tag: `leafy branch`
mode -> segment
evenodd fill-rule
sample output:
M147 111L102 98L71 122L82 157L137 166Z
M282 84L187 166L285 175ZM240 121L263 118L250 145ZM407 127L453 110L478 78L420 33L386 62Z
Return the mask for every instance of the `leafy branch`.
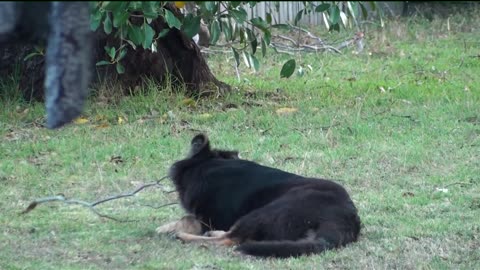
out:
M102 26L106 34L112 34L128 44L134 51L138 47L148 50L155 50L156 42L160 41L167 34L169 30L175 28L182 31L189 38L195 37L200 30L201 21L207 24L210 32L210 44L214 45L221 40L228 44L234 55L237 68L240 64L242 59L246 66L255 70L260 69L260 63L257 57L259 50L264 58L267 53L267 48L271 46L272 29L296 28L303 16L312 13L320 14L326 27L331 31L340 31L341 27L345 28L355 26L359 29L358 19L360 11L365 18L368 14L365 2L343 1L344 2L326 1L316 4L306 1L302 1L303 9L296 14L293 25L280 24L275 22L271 8L264 18L259 16L248 19L247 7L253 8L262 1L219 1L195 2L196 11L179 16L173 14L172 9L184 7L185 2L156 2L99 1L94 3L92 11L91 29L95 31ZM105 47L109 60L100 61L97 65L115 65L118 73L126 72L120 62L129 51L125 47L117 48ZM316 50L325 49L336 51L333 47L321 44L322 40L303 29L296 29L304 32L312 38L316 38L319 44L312 47L308 45L303 46L303 50ZM170 27L158 33L149 25L156 19L161 19ZM285 73L281 73L280 77L289 77L296 68L289 59L284 65ZM275 9L279 12L280 2L273 2ZM369 2L373 11L377 8L375 2ZM239 41L240 47L234 46L234 41Z

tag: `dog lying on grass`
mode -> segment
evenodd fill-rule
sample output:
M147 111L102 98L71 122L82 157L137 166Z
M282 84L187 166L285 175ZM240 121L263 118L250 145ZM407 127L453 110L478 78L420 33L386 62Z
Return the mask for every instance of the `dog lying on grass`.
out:
M190 152L187 158L174 163L170 171L170 177L175 185L182 206L190 214L178 221L157 228L158 233L175 232L178 238L186 242L198 242L229 246L233 245L237 246L237 250L245 254L263 257L289 257L320 253L325 250L341 247L358 239L361 223L356 208L345 189L337 183L329 180L304 177L273 168L263 166L251 161L239 159L238 152L212 149L207 136L200 134L192 139Z

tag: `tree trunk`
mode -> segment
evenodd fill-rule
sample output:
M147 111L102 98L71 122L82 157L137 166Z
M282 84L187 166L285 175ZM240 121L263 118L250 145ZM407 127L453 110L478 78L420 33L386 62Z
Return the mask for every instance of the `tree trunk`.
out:
M120 61L125 68L125 73L120 75L116 73L114 65L96 67L97 73L102 76L94 76L93 84L100 83L104 80L120 83L124 89L133 89L138 86L142 86L144 77L150 78L160 83L164 82L167 78L178 84L184 84L188 94L199 96L211 94L222 94L230 90L230 86L216 79L210 70L199 48L193 40L188 38L180 30L173 28L162 38L156 41L156 52L138 47L134 50L128 45L128 51L125 58ZM3 79L9 74L13 74L19 66L20 89L27 100L44 100L44 56L35 56L26 61L23 60L26 55L34 50L32 44L8 44L0 48L0 75ZM112 35L107 35L100 29L95 33L94 52L95 63L106 58L104 49L105 45L119 47L121 41ZM164 19L160 17L150 24L157 34L168 27ZM171 4L167 7L177 16L182 16L177 8ZM130 22L141 25L144 19L132 17Z

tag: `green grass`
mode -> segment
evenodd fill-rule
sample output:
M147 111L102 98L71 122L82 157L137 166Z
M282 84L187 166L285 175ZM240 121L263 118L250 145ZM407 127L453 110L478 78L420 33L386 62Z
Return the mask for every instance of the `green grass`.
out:
M236 90L224 97L199 100L192 106L184 105L184 96L167 89L158 91L154 85L145 90L146 96L124 97L108 103L101 99L91 100L84 116L90 121L53 131L42 128L37 124L44 120L44 104L24 104L15 97L3 98L0 113L0 269L375 269L480 269L480 96L480 59L471 55L479 55L479 18L463 18L453 17L449 33L445 20L392 22L382 31L368 30L366 52L359 55L307 54L298 56L297 63L313 67L302 77L279 80L279 71L287 56L273 54L263 60L263 69L257 73L241 68L241 82L237 82L231 54L209 58L210 67L219 78L231 84ZM89 201L130 190L164 176L172 163L186 154L190 138L199 131L206 132L215 147L238 149L244 158L303 175L336 179L348 189L359 209L363 224L360 240L344 249L329 251L321 255L282 260L262 260L237 255L230 249L185 245L167 236L159 236L154 233L157 226L182 216L183 212L178 205L154 209L144 205L160 205L177 200L175 194L152 188L139 193L136 197L109 202L98 207L101 212L122 219L135 219L135 222L122 223L100 218L85 208L57 203L44 204L26 215L18 215L34 199L58 194ZM284 107L298 108L298 112L287 115L277 115L276 110ZM117 164L110 159L120 155L122 162ZM9 81L4 85L14 88L15 84ZM173 186L165 180L165 190Z

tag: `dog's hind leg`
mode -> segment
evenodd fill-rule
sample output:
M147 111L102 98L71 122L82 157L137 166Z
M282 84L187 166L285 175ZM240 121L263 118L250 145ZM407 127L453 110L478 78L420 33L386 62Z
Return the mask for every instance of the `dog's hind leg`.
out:
M173 233L176 231L177 223L181 221L174 221L160 226L155 229L157 230L155 230L157 234L162 234Z
M236 244L236 241L235 241L229 237L229 233L227 232L217 231L213 231L214 233L218 235L212 237L206 236L201 236L182 232L176 233L176 237L184 242L200 243L207 244L212 244L226 246L231 246Z
M204 236L213 237L219 237L226 233L225 231L217 230L211 230L213 231L208 231L204 233Z
M173 233L178 233L182 232L191 234L200 235L202 232L202 226L200 222L195 217L191 215L189 215L182 217L179 221L171 222L163 225L156 228L156 233L160 234Z

